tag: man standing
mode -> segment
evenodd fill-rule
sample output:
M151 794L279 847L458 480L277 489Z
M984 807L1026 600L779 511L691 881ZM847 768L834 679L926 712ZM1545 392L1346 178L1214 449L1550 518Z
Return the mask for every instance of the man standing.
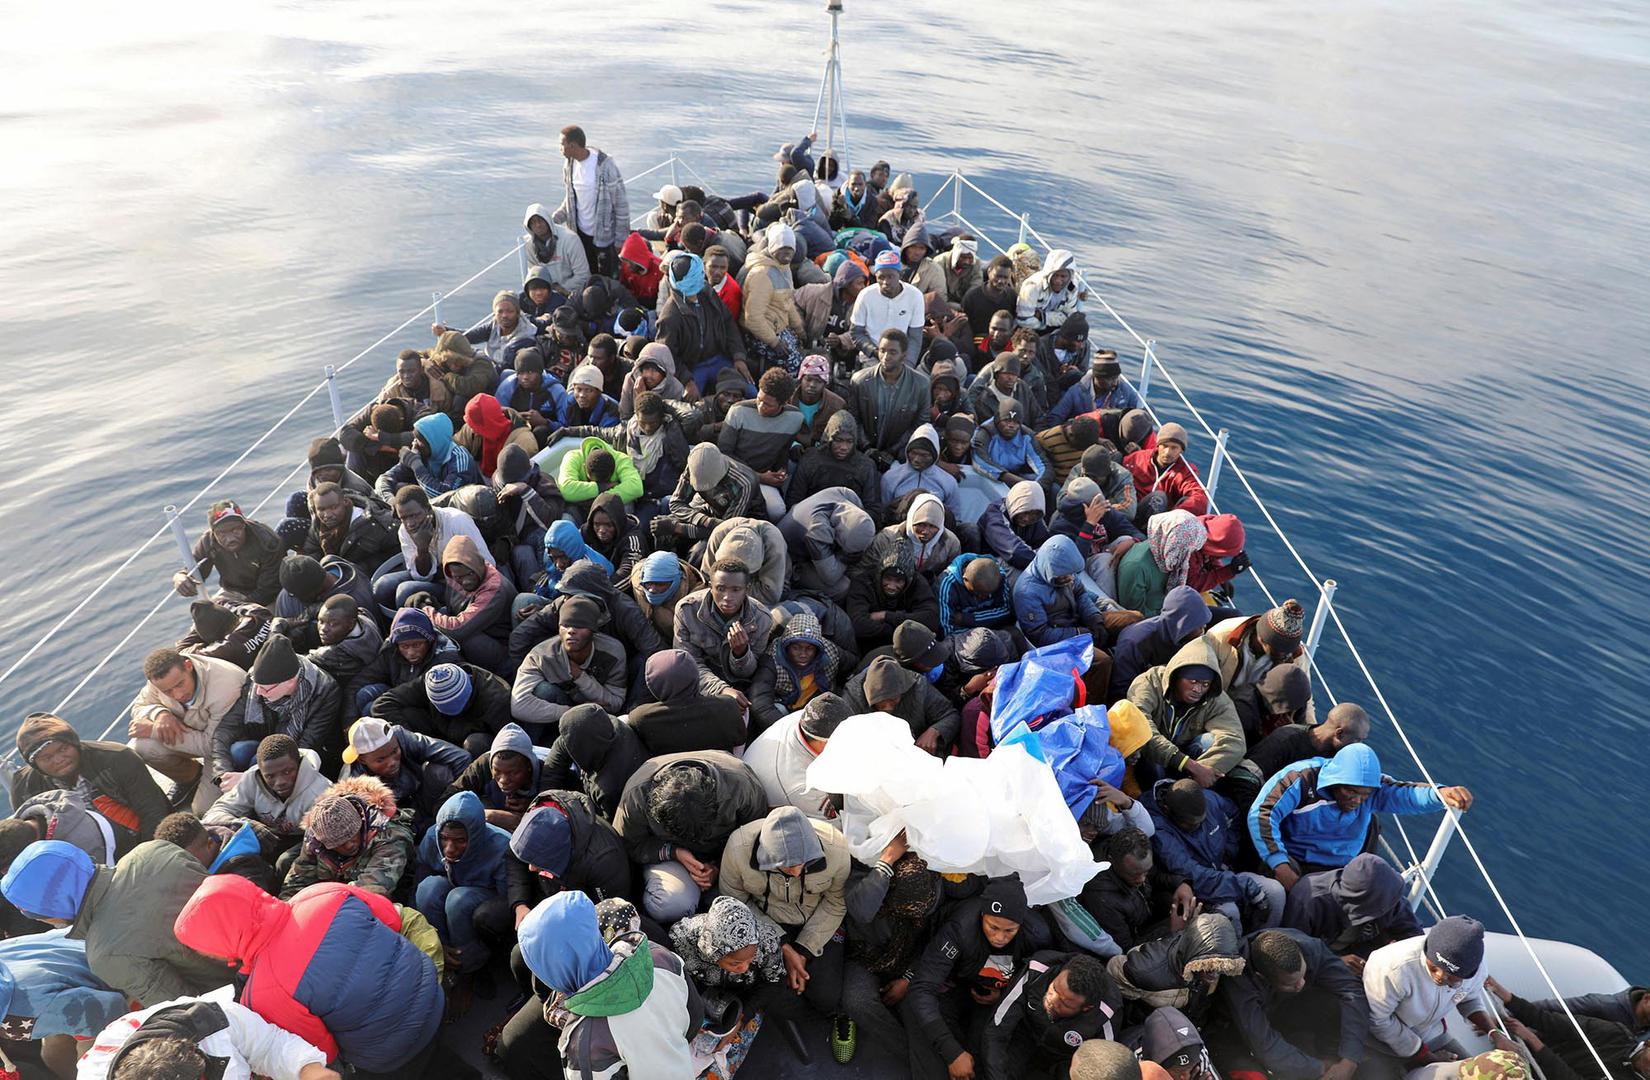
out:
M603 150L588 148L585 132L575 124L561 129L560 148L564 158L564 201L554 215L554 221L575 229L585 250L588 264L594 271L610 277L616 275L616 253L618 245L629 232L628 200L623 178L617 165Z

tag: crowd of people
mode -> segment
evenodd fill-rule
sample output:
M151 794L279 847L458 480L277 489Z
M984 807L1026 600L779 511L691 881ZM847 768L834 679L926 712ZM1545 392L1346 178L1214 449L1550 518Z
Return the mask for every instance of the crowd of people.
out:
M191 598L189 633L148 653L124 742L84 740L68 718L36 712L17 731L12 815L0 823L0 1043L37 1076L181 1079L468 1076L483 1049L509 1078L730 1076L769 1029L800 1060L873 1051L916 1079L1211 1080L1216 1070L1293 1079L1520 1080L1530 1054L1550 1080L1589 1075L1592 1058L1556 1004L1514 998L1488 977L1482 924L1462 915L1422 928L1397 871L1376 853L1377 815L1468 810L1469 791L1397 780L1383 772L1358 705L1315 708L1297 601L1257 606L1240 597L1245 527L1209 506L1181 424L1156 424L1092 330L1074 254L1017 246L992 259L964 229L926 220L916 187L884 162L852 170L805 138L778 151L773 189L727 195L666 183L637 230L619 164L574 126L561 131L565 200L524 213L531 271L468 330L436 325L431 348L401 351L375 400L310 449L308 482L269 523L215 501L176 590ZM939 759L1000 753L991 719L999 676L1031 651L1085 637L1094 663L1071 677L1069 709L1100 703L1126 770L1070 822L1105 866L1074 895L1034 906L1018 878L939 872L899 833L872 860L855 857L842 827L843 797L810 782L810 767L848 717L881 712L905 721L913 744ZM1571 1002L1616 1077L1650 1077L1650 992ZM483 1000L509 1006L481 1046L456 1051L443 1027ZM1520 1039L1470 1057L1458 1036L1493 1028L1495 998Z

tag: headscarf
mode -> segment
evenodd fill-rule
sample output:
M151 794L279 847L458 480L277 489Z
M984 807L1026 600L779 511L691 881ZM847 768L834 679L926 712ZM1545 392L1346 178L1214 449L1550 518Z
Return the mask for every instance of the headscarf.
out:
M306 819L305 845L309 853L336 873L342 873L361 856L386 820L379 809L357 795L339 795L328 792L317 799ZM358 837L361 845L355 853L346 859L336 855L332 850L352 837Z
M713 960L717 960L741 949L758 944L757 925L754 916L746 904L730 896L719 896L712 902L704 919L698 926L697 945L703 955Z
M915 852L907 852L893 866L893 877L875 918L888 932L886 940L875 944L851 938L849 949L852 957L866 964L873 974L884 976L898 974L907 968L925 937L929 917L938 907L941 897L941 880Z
M676 252L671 254L667 262L669 280L671 288L685 297L692 298L704 290L706 281L703 263L699 256L684 252ZM679 275L678 267L685 259L688 264Z
M907 513L905 532L913 548L914 563L921 569L941 546L946 533L943 504L936 495L924 491L914 499ZM914 525L925 522L935 524L939 529L927 544L923 544L914 533Z
M1154 563L1166 576L1166 588L1173 588L1185 584L1191 556L1203 547L1208 537L1207 529L1196 516L1185 510L1172 510L1152 516L1147 525L1147 541Z
M648 600L655 605L670 603L679 593L683 577L683 572L679 557L672 552L660 551L647 556L641 563L640 582L645 583L669 582L671 587L665 594L660 595L647 591Z

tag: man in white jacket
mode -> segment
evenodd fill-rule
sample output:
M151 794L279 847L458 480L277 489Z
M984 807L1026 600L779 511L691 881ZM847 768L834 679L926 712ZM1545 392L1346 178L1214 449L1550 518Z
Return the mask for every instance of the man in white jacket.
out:
M838 694L824 692L811 699L804 708L781 718L750 742L743 755L744 762L751 767L761 781L771 807L795 806L812 818L830 821L840 827L837 803L831 794L812 788L807 781L807 769L822 751L838 725L849 716L851 710Z
M1370 1034L1384 1048L1413 1067L1428 1063L1462 1060L1466 1051L1447 1032L1444 1019L1452 1009L1460 1012L1483 1034L1493 1026L1481 998L1487 972L1484 966L1484 927L1469 916L1450 916L1432 927L1425 936L1396 941L1373 952L1366 963L1362 979L1370 1010Z
M339 1080L339 1074L326 1067L326 1054L303 1039L272 1024L248 1009L231 1001L226 988L220 1001L217 992L200 998L180 998L122 1016L103 1029L77 1067L77 1080L171 1080L175 1077L221 1076L223 1080L250 1080L254 1074L278 1080Z

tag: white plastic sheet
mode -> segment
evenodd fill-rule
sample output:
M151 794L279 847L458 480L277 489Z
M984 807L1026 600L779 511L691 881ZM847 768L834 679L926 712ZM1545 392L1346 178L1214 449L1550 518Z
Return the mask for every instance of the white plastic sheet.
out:
M1032 904L1045 904L1075 895L1105 864L1094 861L1049 767L1015 744L999 747L986 760L954 757L943 762L916 747L906 722L886 713L867 713L848 718L835 731L825 749L809 767L806 781L813 788L845 795L841 825L855 857L870 864L891 838L904 828L909 845L937 871L979 873L995 877L1017 872Z

